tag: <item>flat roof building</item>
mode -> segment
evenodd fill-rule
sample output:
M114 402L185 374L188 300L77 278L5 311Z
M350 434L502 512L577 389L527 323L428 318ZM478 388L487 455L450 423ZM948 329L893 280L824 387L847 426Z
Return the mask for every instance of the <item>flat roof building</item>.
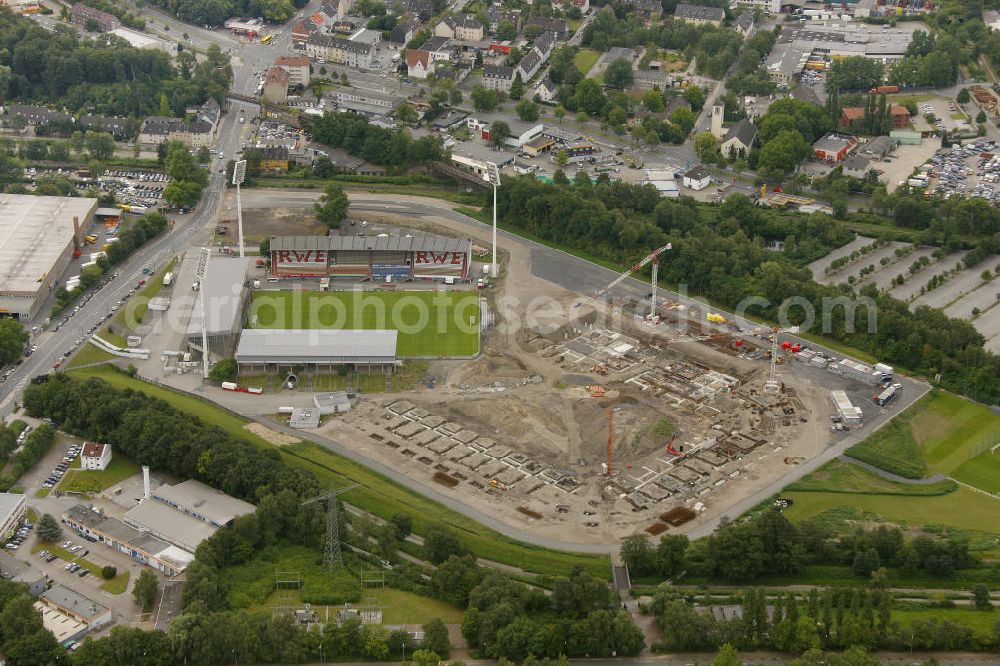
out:
M24 518L27 508L25 495L18 493L8 493L4 492L0 494L0 540L4 540L13 533Z
M78 503L63 513L63 520L67 526L81 535L93 537L99 542L130 556L137 561L172 576L179 574L193 561L194 555L189 551L171 544L159 538L126 524L118 519L105 515L103 511Z
M134 48L145 49L153 49L160 50L173 57L177 55L178 51L177 43L162 39L149 34L124 27L119 27L110 31L110 34L113 34L125 40Z
M0 261L0 312L26 321L34 317L48 293L57 286L57 282L70 263L75 248L83 242L84 232L98 206L95 198L0 194Z
M14 582L27 585L31 595L36 597L46 589L48 579L46 575L33 568L30 564L23 562L6 552L0 551L0 578Z
M287 366L317 366L332 369L336 366L350 365L357 367L388 369L396 365L397 330L350 330L304 329L277 330L269 329L248 329L243 331L235 355L241 371L251 368L268 371Z
M220 357L230 356L242 322L242 317L247 304L249 291L246 287L247 272L250 264L250 258L226 258L212 257L208 264L206 275L202 281L196 303L192 311L186 334L188 347L193 350L202 352L202 300L205 303L209 352Z

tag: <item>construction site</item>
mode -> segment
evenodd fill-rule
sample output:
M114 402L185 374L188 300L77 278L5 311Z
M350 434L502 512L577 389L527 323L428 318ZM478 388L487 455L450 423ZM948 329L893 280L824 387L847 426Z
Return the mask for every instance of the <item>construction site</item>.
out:
M588 299L567 293L565 303L574 320L543 334L527 326L485 335L481 356L467 362L435 362L429 368L435 382L404 393L368 395L351 412L321 426L318 431L503 521L564 541L614 542L640 530L655 536L670 531L682 533L724 513L738 502L768 487L845 435L830 389L843 390L857 404L870 399L870 388L832 372L823 356L793 343L778 330L738 328L720 314L658 297L655 288L644 300L616 296L618 283L632 275L632 270ZM542 285L533 279L518 281L520 294Z

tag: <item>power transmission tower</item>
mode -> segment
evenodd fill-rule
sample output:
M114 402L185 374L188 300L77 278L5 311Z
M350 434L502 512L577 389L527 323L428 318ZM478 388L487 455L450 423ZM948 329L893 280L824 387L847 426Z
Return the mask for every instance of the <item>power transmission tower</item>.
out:
M326 493L303 502L302 506L325 501L327 502L326 508L327 530L323 561L328 570L343 563L339 535L339 522L337 496L360 486L360 483L341 489L335 489L331 483L330 490Z

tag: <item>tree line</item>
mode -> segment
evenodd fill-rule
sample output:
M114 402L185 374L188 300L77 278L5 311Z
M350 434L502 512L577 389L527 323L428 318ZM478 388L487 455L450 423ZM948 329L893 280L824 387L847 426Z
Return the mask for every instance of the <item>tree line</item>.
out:
M14 102L45 105L68 109L70 113L87 112L104 115L143 117L158 113L161 94L167 97L172 114L182 115L187 107L199 105L211 97L222 103L232 75L228 60L215 45L208 47L204 61L197 62L193 54L184 51L178 55L176 68L166 53L153 49L136 49L116 35L102 34L92 37L79 36L74 29L59 27L52 33L29 19L11 12L1 12L0 17L0 98L7 104Z
M507 227L626 266L654 248L672 242L671 260L660 270L667 284L684 284L692 292L711 295L714 301L733 308L749 296L765 297L769 304L748 306L748 315L774 321L781 302L793 296L805 298L817 313L822 312L824 299L852 298L860 294L848 285L818 285L806 265L847 241L851 235L840 224L821 213L808 215L755 207L748 197L733 194L721 206L702 206L691 200L662 200L653 186L612 183L600 176L596 184L548 185L529 176L506 178L498 193L499 216ZM941 311L925 307L910 311L907 305L867 285L859 293L874 300L877 310L875 333L868 333L869 310L863 306L856 308L853 328L847 326L847 310L835 307L829 317L829 332L824 335L870 354L885 362L931 378L940 373L940 386L983 402L996 403L1000 398L1000 357L984 349L982 336L967 322L946 317ZM781 122L761 122L761 132L770 135L813 133L829 120L820 108L780 99L771 106L793 108ZM797 308L787 314L792 325L805 323L805 315ZM774 240L784 243L782 252L765 249Z
M369 123L361 116L350 113L327 113L308 122L308 130L315 141L336 148L342 148L353 156L361 158L373 164L389 167L394 170L402 171L420 162L429 161L440 161L445 157L440 138L428 135L415 140L406 129L386 129Z
M253 17L260 17L270 22L283 22L289 19L297 10L302 8L307 4L307 0L154 0L152 4L161 8L182 20L201 25L206 24L213 27L220 26L229 18L234 16Z

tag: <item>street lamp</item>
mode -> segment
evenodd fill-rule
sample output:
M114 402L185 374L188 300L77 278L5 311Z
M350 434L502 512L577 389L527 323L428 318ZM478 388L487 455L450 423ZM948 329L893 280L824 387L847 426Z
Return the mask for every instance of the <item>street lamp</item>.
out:
M501 183L500 177L499 168L495 163L491 162L486 163L487 168L484 179L493 185L493 217L492 240L492 255L490 276L494 278L498 277L497 244L497 190Z
M202 248L200 252L199 261L196 270L196 276L199 286L199 292L198 299L200 302L202 336L203 366L203 375L206 380L209 376L209 357L207 327L207 310L205 300L204 282L211 253L210 248Z
M232 183L236 186L237 200L238 233L239 241L239 254L240 258L244 258L244 244L242 220L241 198L240 185L244 182L247 162L246 160L240 160L235 162Z

